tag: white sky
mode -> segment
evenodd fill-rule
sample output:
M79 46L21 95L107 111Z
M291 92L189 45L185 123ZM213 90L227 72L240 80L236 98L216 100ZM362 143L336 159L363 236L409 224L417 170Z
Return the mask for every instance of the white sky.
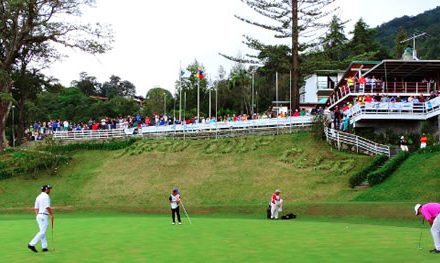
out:
M79 78L79 73L83 71L97 77L100 82L107 81L110 75L114 74L135 84L138 95L145 96L149 89L159 86L174 92L174 84L178 76L180 62L183 68L196 59L206 67L208 76L215 80L219 66L223 65L227 71L233 63L220 56L219 52L232 55L244 54L248 51L242 41L242 35L247 34L267 42L273 41L272 34L237 20L234 15L258 17L239 0L123 0L98 0L95 8L85 10L81 19L86 22L98 22L112 25L115 40L112 50L102 55L94 56L71 50L65 52L69 57L51 66L45 73L59 79L61 83L68 86L71 81ZM361 17L372 27L404 15L413 16L440 5L440 0L336 0L341 9L337 13L345 20L350 20L345 30L351 31L354 23Z

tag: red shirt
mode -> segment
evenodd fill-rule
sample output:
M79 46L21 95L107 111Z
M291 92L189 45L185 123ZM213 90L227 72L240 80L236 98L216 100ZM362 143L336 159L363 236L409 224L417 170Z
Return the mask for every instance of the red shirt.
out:
M279 195L276 195L275 192L272 196L271 201L274 205L276 202L277 201L279 201Z

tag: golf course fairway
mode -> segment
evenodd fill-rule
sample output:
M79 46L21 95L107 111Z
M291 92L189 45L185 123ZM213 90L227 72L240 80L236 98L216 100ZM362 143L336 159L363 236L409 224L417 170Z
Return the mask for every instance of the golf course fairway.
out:
M350 220L349 223L335 220L321 221L306 220L302 219L273 221L248 217L218 217L214 215L193 217L191 225L185 217L182 225L172 225L170 217L150 215L117 213L113 214L61 213L56 214L53 241L51 229L47 234L50 252L44 253L33 253L26 248L27 244L37 231L35 220L33 214L0 214L0 262L440 262L440 255L431 254L427 251L433 246L428 227L423 227L421 249L418 248L421 228L410 224L382 224L369 220ZM37 249L41 251L38 244Z

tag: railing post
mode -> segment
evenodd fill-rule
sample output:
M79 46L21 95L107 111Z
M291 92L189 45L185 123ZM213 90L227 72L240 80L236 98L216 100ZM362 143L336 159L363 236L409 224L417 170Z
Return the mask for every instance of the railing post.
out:
M377 155L377 143L375 143L375 149L374 150L376 151L373 153Z
M336 134L337 136L337 141L338 149L339 151L341 147L340 143L339 132L338 130Z
M418 95L418 82L416 82L416 92Z
M359 146L358 142L359 144L358 140L358 136L354 137L356 138L356 150L358 154L359 152Z

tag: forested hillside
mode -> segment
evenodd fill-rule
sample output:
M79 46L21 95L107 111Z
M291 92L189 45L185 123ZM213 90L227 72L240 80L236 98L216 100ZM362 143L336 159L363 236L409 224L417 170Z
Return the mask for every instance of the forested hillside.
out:
M386 49L390 54L394 53L396 38L398 33L402 29L410 36L415 33L427 32L429 36L421 38L416 42L419 58L424 59L440 59L440 6L436 8L425 12L416 16L411 17L407 16L400 17L383 24L377 28L376 38ZM407 44L412 46L412 42Z

